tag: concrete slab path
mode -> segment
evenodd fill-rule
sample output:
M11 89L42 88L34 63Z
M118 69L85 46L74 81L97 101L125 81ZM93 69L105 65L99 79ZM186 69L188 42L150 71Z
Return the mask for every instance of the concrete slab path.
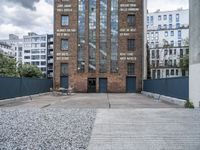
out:
M200 148L200 110L176 109L109 109L98 109L96 119L94 126L88 150L199 150Z

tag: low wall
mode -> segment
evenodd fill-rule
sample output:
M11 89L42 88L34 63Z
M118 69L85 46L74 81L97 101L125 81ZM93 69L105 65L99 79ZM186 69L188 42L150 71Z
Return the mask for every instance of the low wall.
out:
M28 78L24 78L6 77L0 77L0 100L4 99L8 99L12 98L25 96L37 94L49 92L51 87L53 87L53 83L51 79L46 79Z
M170 97L186 100L189 100L189 78L187 77L179 77L175 78L168 78L162 79L148 80L144 80L143 85L143 91L147 92L154 93Z

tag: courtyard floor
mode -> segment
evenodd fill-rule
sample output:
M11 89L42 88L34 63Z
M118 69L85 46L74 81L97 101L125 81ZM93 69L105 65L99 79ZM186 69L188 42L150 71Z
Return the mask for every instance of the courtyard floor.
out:
M58 149L81 150L85 149L94 150L158 150L164 149L173 150L173 149L180 150L195 150L200 149L200 110L198 109L191 110L182 108L177 105L167 103L138 94L74 94L70 96L59 96L47 95L33 98L33 100L28 100L0 106L0 149Z

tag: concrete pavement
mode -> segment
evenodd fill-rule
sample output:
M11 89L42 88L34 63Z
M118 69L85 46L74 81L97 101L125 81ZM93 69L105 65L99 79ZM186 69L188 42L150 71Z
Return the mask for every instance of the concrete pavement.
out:
M111 109L109 110L105 109L101 109L97 111L96 120L94 126L88 150L200 150L200 110L176 109Z
M156 99L151 98L144 96L140 94L74 94L70 96L59 96L47 95L36 97L35 97L31 100L27 100L19 102L12 103L7 105L4 105L0 106L1 107L34 107L41 108L45 107L62 108L70 109L73 108L97 108L95 109L104 108L122 108L126 109L133 108L180 108L180 106L168 103L163 102Z

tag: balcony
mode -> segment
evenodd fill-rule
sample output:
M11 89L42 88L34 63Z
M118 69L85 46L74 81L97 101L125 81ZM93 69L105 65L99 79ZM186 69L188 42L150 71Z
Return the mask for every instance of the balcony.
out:
M55 61L53 59L49 59L48 62L49 63L53 63Z
M48 56L53 56L54 54L54 52L52 51L48 53Z

